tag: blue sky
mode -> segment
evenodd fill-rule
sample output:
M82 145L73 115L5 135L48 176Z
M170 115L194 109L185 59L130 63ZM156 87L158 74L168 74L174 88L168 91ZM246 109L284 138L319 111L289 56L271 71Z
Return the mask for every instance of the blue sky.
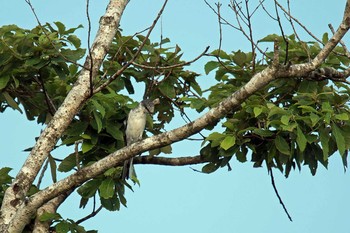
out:
M331 157L328 171L320 166L314 178L305 166L301 172L294 171L287 180L278 171L274 172L277 187L294 221L290 223L273 191L270 180L265 168L252 168L252 164L233 161L231 173L224 169L213 174L207 175L194 172L188 167L176 167L140 166L136 167L141 183L141 187L135 186L134 191L127 194L128 208L123 208L118 212L103 211L97 216L84 223L85 229L96 229L103 233L110 232L170 232L200 232L204 233L215 232L242 232L249 233L272 232L294 232L309 233L347 232L350 209L350 200L349 172L344 174L340 157L337 153ZM217 18L206 5L204 1L170 0L162 18L164 37L169 37L173 43L179 44L184 53L184 58L190 59L196 57L209 44L213 50L218 46L218 33ZM21 151L35 144L34 137L39 135L41 127L32 122L27 122L24 115L10 110L0 115L0 167L7 166L15 168L11 175L15 175L27 154ZM321 37L324 32L329 32L327 24L332 23L336 28L341 19L345 1L307 0L309 1L296 0L291 2L294 15L307 26L316 36ZM78 30L78 35L86 44L87 26L85 12L85 1L81 0L44 1L34 0L32 2L39 17L42 22L62 21L68 28L83 24L86 28ZM132 0L123 15L121 26L126 34L132 34L149 26L163 2L158 0ZM2 1L0 9L0 25L15 24L25 28L36 27L36 21L25 1ZM249 45L239 33L229 28L224 28L223 49L229 51L240 49L248 51ZM92 207L82 210L78 208L79 202L78 195L74 195L58 210L64 217L78 219L88 214ZM271 33L279 33L277 26L264 15L255 19L254 34L259 38ZM106 0L91 0L91 15L94 32L97 28L98 20L105 10ZM200 147L187 144L175 146L174 155L197 155ZM210 83L213 77L204 75L203 67L205 60L203 59L190 68L202 74L203 83ZM228 1L221 1L223 14L233 20L234 16L227 8ZM152 40L159 40L160 27L156 27ZM182 121L176 121L168 129L181 125ZM54 153L71 153L72 148ZM309 39L306 35L299 31L303 38Z

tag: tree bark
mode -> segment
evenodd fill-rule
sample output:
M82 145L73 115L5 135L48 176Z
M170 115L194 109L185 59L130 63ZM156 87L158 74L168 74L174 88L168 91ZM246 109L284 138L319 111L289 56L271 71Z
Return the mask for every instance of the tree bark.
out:
M96 37L91 49L91 54L92 58L88 56L84 65L87 69L83 69L76 82L64 101L55 114L50 122L41 134L30 154L17 175L12 184L6 191L3 201L1 210L0 227L0 232L21 232L25 225L30 220L31 216L35 213L35 209L29 209L24 213L18 214L17 210L23 207L26 194L33 182L46 158L55 145L62 134L68 126L83 104L90 96L90 79L94 77L100 67L116 33L123 12L129 0L111 0L106 10L106 14L100 18L100 26ZM91 67L91 59L93 60L93 67ZM92 73L88 69L92 68Z

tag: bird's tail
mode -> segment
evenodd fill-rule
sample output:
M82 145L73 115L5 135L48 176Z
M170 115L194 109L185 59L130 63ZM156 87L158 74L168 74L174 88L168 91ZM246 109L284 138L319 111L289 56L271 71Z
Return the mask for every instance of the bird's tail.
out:
M123 180L130 179L134 182L137 183L139 183L134 167L133 162L133 158L131 158L131 159L124 162L124 164L122 172L122 178Z

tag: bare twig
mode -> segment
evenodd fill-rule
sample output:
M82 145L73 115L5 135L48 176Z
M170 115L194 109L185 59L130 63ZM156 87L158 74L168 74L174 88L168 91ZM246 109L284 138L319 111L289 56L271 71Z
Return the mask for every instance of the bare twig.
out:
M271 168L268 168L271 179L271 183L275 192L275 193L287 216L292 223L293 221L283 201L278 192L274 179L273 173Z
M251 16L249 8L248 0L245 0L247 19L247 24L249 32L249 36L251 45L252 59L252 72L254 75L255 71L255 47L253 35L251 20Z
M91 52L91 23L89 11L89 6L90 0L86 0L86 15L88 23L88 36L87 40L88 46L88 50L90 61L90 67L89 71L90 79L90 95L93 95L93 67L94 65Z
M139 48L131 59L121 68L105 82L98 87L94 89L94 94L99 92L106 87L114 80L122 74L136 59L140 54L150 35L157 23L163 12L168 1L169 0L165 0L163 5L158 13L157 17L155 19L149 29L144 39L139 47Z
M301 27L303 28L305 32L306 32L313 38L318 42L323 45L322 41L319 39L310 31L296 18L291 15L289 11L284 8L279 2L275 0L276 5L286 14L293 20Z
M40 188L40 186L43 178L47 169L49 162L49 158L47 158L45 163L43 167L39 177L38 180L37 185L36 185L39 190Z
M341 41L339 42L343 48L346 56L349 58L350 58L350 54L349 50L348 50L346 45L345 44L343 40L339 40ZM332 25L333 24L328 24L328 25L330 29L333 34L335 33L335 31Z
M199 55L195 58L190 61L181 63L168 66L149 66L141 64L135 63L137 62L132 62L132 64L136 66L144 69L159 70L163 70L172 69L180 67L187 66L195 62L207 53L210 47L208 45L205 50Z
M52 100L48 94L46 90L46 88L43 80L42 79L41 74L34 76L34 80L41 86L42 90L43 93L45 97L45 101L48 109L48 112L53 116L57 110Z
M284 33L284 32L281 22L279 15L279 14L276 2L278 1L275 0L275 9L277 21L283 38L284 41L286 45L285 53L286 51L284 65L286 65L288 60L288 54L289 48L288 50L289 45L288 41Z
M95 210L95 207L94 209L90 214L80 219L75 222L77 224L79 224L93 217L99 213L102 209L103 207L101 206L103 205L99 206L99 208Z

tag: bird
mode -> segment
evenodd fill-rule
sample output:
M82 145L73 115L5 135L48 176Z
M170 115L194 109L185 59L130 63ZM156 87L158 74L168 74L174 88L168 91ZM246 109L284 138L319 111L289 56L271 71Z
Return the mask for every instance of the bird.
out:
M156 104L159 104L159 100L158 98L154 100L146 99L142 100L137 106L129 112L127 119L127 125L125 133L126 137L126 142L127 146L128 146L142 139L143 133L145 129L147 116L148 114L151 115L154 113L154 108ZM137 180L133 165L133 157L129 160L125 161L122 174L123 179L131 178L133 180Z

